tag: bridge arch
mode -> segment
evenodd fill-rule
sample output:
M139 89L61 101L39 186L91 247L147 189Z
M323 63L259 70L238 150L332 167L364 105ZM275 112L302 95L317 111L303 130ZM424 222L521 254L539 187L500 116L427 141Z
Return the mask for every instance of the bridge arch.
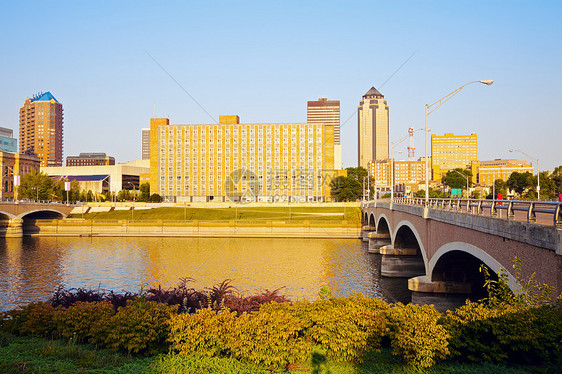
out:
M453 281L478 281L474 278L479 272L478 268L482 263L497 275L501 271L507 273L507 282L510 289L514 292L519 292L519 286L515 277L502 265L495 259L483 250L471 244L463 242L450 242L440 247L429 261L427 273L432 280L443 280L442 278L451 277L451 274L456 273L453 277ZM466 279L459 279L464 276Z
M380 234L391 234L390 225L389 227L388 218L383 214L381 214L378 218L376 225L376 232Z
M66 217L67 215L59 211L52 209L34 209L36 210L31 210L23 213L14 218L19 218L24 220L43 219L60 219Z
M368 225L371 227L376 227L376 219L374 213L371 213L369 216L368 221Z
M392 243L394 243L394 248L409 248L416 249L417 254L422 258L426 270L426 274L428 274L428 261L425 249L424 248L423 243L415 226L411 222L404 220L398 223L396 227L395 233L392 239Z
M12 214L8 212L2 211L0 211L0 220L9 220L14 218L16 217Z

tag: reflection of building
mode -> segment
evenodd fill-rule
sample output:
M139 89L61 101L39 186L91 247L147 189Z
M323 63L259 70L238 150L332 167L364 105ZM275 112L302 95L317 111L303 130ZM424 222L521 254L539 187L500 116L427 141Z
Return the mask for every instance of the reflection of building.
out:
M472 166L473 180L476 176L476 182L483 186L492 186L494 180L501 179L506 182L513 172L525 173L526 172L533 174L533 166L525 161L524 160L506 159L495 159L497 160L472 162Z
M334 126L321 124L296 123L276 124L239 124L239 116L219 116L219 124L207 125L170 125L167 118L151 118L151 140L150 179L151 193L158 193L167 200L184 201L234 201L247 200L270 201L287 201L291 196L291 201L323 201L329 197L329 184L334 168Z
M358 108L358 165L367 168L370 161L387 159L389 155L389 108L384 97L379 91L372 87L363 97Z
M41 167L41 171L56 179L60 179L65 178L71 181L74 180L79 182L81 190L91 190L95 193L101 193L109 191L116 192L126 189L128 190L139 189L141 175L149 173L148 162L140 163L133 161L133 162L114 165L92 166L43 167Z
M312 123L332 125L334 126L334 163L336 170L342 167L341 157L340 128L340 100L327 100L327 98L320 98L316 101L307 101L307 123Z
M33 170L39 170L40 160L36 157L32 155L25 155L0 151L1 179L1 199L9 199L14 198L14 186L19 184L14 180L28 173L29 173Z
M46 92L37 95L30 99L26 98L24 105L20 109L20 125L19 129L20 145L20 153L25 154L35 154L41 159L41 166L62 166L63 162L63 111L62 104L58 102L50 92Z
M447 133L441 137L432 133L431 140L431 150L433 177L433 180L440 181L447 172L452 169L459 168L468 169L472 163L478 160L477 153L477 134L465 135L456 135L452 133Z
M150 129L144 128L140 131L142 131L142 160L149 160L150 158Z
M66 166L88 166L111 165L115 165L115 160L113 156L108 156L104 153L80 153L79 156L67 156L66 162Z
M18 152L17 145L17 139L13 137L13 130L1 127L0 128L0 151L7 152L16 153Z

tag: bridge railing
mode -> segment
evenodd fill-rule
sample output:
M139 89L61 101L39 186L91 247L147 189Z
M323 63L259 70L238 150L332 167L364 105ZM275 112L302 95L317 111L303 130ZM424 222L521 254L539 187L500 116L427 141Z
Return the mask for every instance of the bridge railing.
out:
M555 227L562 227L562 202L533 201L525 200L503 200L481 199L472 199L430 198L428 202L428 208L450 211L501 218L508 220L525 220L531 223L539 223L551 221ZM425 206L425 198L420 198L395 197L392 203L413 206ZM365 206L373 206L371 201ZM541 222L536 222L539 215Z
M46 204L67 205L80 205L84 202L77 201L71 202L62 201L44 200L37 200L25 199L14 201L16 200L10 199L2 199L4 200L0 200L0 204L15 204L13 203L20 204Z

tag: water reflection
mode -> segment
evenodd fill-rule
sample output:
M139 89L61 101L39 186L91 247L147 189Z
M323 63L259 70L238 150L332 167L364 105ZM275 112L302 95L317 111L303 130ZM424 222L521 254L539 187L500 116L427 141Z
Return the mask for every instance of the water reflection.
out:
M0 311L33 301L44 300L59 286L113 289L117 291L138 291L142 285L161 285L166 288L175 285L181 277L195 278L194 288L209 287L229 278L237 288L252 293L266 289L272 290L284 287L282 292L292 299L315 299L321 286L327 285L335 296L344 296L356 291L371 297L379 297L388 301L408 301L409 296L404 279L380 279L380 255L368 255L366 245L358 240L205 238L43 238L8 239L0 241L0 266L3 270L0 279Z

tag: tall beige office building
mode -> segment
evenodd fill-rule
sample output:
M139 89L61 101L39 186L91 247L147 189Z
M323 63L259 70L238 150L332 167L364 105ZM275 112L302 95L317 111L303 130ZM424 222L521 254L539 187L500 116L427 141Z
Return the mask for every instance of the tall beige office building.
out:
M56 100L50 92L38 94L31 98L27 97L24 104L20 109L20 124L19 128L20 144L20 153L36 155L41 161L41 167L52 166L63 166L63 111L62 104Z
M433 180L440 181L449 170L457 168L469 169L472 163L478 161L477 142L477 134L473 133L469 135L456 135L453 133L446 133L441 136L432 134L431 139L431 150L432 162Z
M151 118L151 140L150 179L151 193L159 193L166 201L187 202L210 201L313 202L330 200L330 182L334 175L334 127L330 125L305 123L240 124L239 116L219 116L219 124L170 125L167 118Z
M332 125L334 128L334 164L336 169L342 168L341 154L340 131L340 100L329 100L326 98L320 98L316 101L307 101L307 123L312 123Z
M358 165L367 168L369 161L389 159L389 108L383 95L372 86L371 89L365 94L360 102L358 109Z

